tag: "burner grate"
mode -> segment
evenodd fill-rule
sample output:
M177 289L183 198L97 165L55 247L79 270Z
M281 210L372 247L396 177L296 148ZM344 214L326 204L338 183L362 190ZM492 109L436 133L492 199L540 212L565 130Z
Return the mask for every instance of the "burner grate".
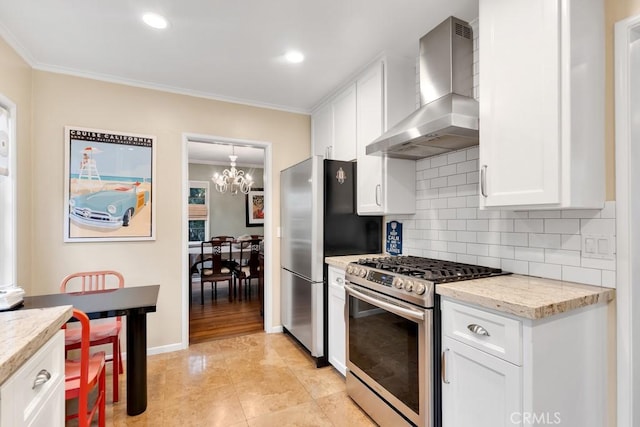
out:
M410 276L440 283L484 277L493 275L504 274L501 269L442 260L412 256L399 256L397 257L365 258L358 261L358 264L369 267L392 272L402 275Z

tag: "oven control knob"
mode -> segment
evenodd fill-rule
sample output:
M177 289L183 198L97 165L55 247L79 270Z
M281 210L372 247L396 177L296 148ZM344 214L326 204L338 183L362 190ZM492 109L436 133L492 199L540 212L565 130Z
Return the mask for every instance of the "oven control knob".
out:
M423 283L417 282L416 281L414 288L415 293L419 295L420 295L424 294L425 290L425 286Z
M408 280L404 282L404 288L407 292L411 292L413 291L413 287L414 285L412 281Z
M364 268L360 268L357 274L357 275L363 278L367 275L367 270Z
M347 274L352 274L354 271L354 267L350 265L349 265L346 270Z
M392 283L394 287L398 289L402 289L404 283L403 279L399 278L400 277L395 277Z

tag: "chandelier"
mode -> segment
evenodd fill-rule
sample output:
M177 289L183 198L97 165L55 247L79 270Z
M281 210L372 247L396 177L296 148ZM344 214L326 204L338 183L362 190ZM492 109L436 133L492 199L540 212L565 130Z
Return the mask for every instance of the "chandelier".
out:
M233 195L238 194L238 190L245 194L249 192L253 183L252 177L243 171L236 168L236 163L237 157L234 151L234 147L232 144L232 155L229 155L230 163L230 168L225 170L220 174L216 172L212 178L211 178L215 185L216 190L221 193L225 193L228 192Z

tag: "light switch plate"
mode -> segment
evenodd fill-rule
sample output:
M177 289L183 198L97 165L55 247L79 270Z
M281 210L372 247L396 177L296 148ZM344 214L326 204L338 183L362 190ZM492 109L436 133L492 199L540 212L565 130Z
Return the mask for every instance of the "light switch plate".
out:
M586 258L590 258L612 260L614 259L614 252L615 242L614 236L610 235L596 235L586 234L582 236L582 257Z

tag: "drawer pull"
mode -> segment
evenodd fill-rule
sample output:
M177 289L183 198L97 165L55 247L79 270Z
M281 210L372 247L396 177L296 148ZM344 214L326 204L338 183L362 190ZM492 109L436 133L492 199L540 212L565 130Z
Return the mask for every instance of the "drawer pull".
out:
M36 377L33 384L32 389L34 389L39 386L44 384L51 379L51 375L46 369L42 369L36 376Z
M341 277L337 277L336 280L337 283L340 284L344 284L344 279Z
M446 349L442 352L441 357L441 370L442 382L445 384L450 384L446 374L446 355L448 351L449 353L449 349Z
M486 329L481 326L477 324L469 324L467 327L471 332L480 335L484 336L489 337L490 335Z

